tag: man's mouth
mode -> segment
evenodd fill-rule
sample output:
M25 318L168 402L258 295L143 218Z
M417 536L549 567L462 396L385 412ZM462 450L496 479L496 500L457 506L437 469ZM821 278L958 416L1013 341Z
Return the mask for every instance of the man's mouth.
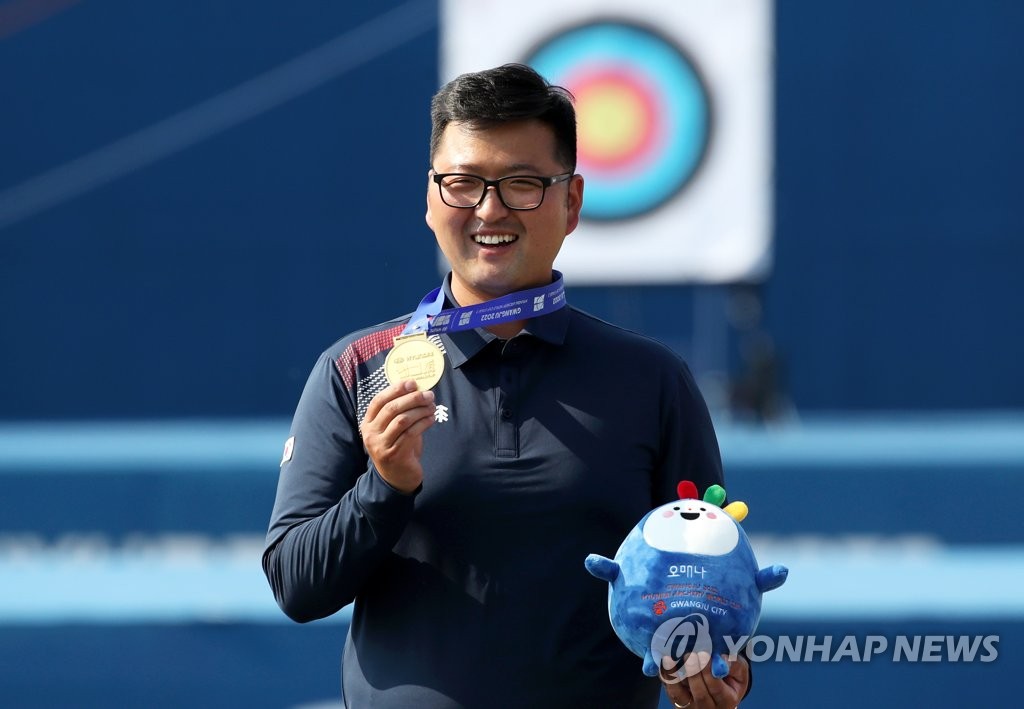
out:
M512 243L518 239L517 234L474 234L472 238L476 244L487 246L500 246Z

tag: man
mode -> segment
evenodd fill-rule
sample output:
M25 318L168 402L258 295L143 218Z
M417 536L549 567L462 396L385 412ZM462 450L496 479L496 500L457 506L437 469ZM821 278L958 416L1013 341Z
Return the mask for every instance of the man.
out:
M683 362L665 346L567 307L559 275L551 267L564 239L578 225L585 181L575 173L576 119L569 95L520 64L455 78L433 98L426 220L452 269L439 291L426 297L415 313L350 334L322 354L300 398L286 450L263 563L275 596L287 615L300 622L325 617L354 601L352 622L343 657L343 695L349 707L656 707L662 684L641 674L641 662L616 639L607 617L607 586L587 574L582 561L592 552L609 556L646 511L673 498L678 479L692 479L701 491L722 480L718 446L705 404ZM678 706L736 706L749 685L746 660L737 660L725 681L712 678L709 667L685 683L669 676L668 694ZM412 339L411 356L398 353Z

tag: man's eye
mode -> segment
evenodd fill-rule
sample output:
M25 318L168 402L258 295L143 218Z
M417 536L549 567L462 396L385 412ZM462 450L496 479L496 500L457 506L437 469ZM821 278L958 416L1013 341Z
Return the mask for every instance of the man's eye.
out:
M542 187L538 180L527 178L518 178L507 181L505 184L512 190L525 191L531 191Z
M479 187L480 183L479 181L471 178L451 178L445 181L445 188L455 191L470 191Z

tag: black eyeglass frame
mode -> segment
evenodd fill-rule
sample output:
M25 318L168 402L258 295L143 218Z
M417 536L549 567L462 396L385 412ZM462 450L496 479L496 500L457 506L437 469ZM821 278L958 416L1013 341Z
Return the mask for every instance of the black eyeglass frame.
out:
M515 211L531 211L537 209L543 204L547 189L555 184L569 181L576 173L568 172L549 177L536 175L523 174L511 175L493 180L469 173L436 173L431 167L432 179L437 185L442 202L447 206L458 209L474 209L480 206L486 196L488 189L493 186L500 201L507 209ZM508 180L524 178L538 180L542 186L542 192L540 200L536 205L529 207L518 207L510 206L504 199L501 189L500 184ZM442 181L451 177L467 177L479 180L483 183L484 187L477 202L471 205L452 205L445 199Z

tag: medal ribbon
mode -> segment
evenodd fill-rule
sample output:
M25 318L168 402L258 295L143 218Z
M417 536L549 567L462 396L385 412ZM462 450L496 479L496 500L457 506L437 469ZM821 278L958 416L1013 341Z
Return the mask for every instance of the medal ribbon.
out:
M475 305L441 310L445 301L442 287L435 288L423 298L403 331L403 335L423 332L430 334L453 332L537 317L557 310L565 306L566 302L563 277L559 271L553 271L556 280L546 286L520 291Z

